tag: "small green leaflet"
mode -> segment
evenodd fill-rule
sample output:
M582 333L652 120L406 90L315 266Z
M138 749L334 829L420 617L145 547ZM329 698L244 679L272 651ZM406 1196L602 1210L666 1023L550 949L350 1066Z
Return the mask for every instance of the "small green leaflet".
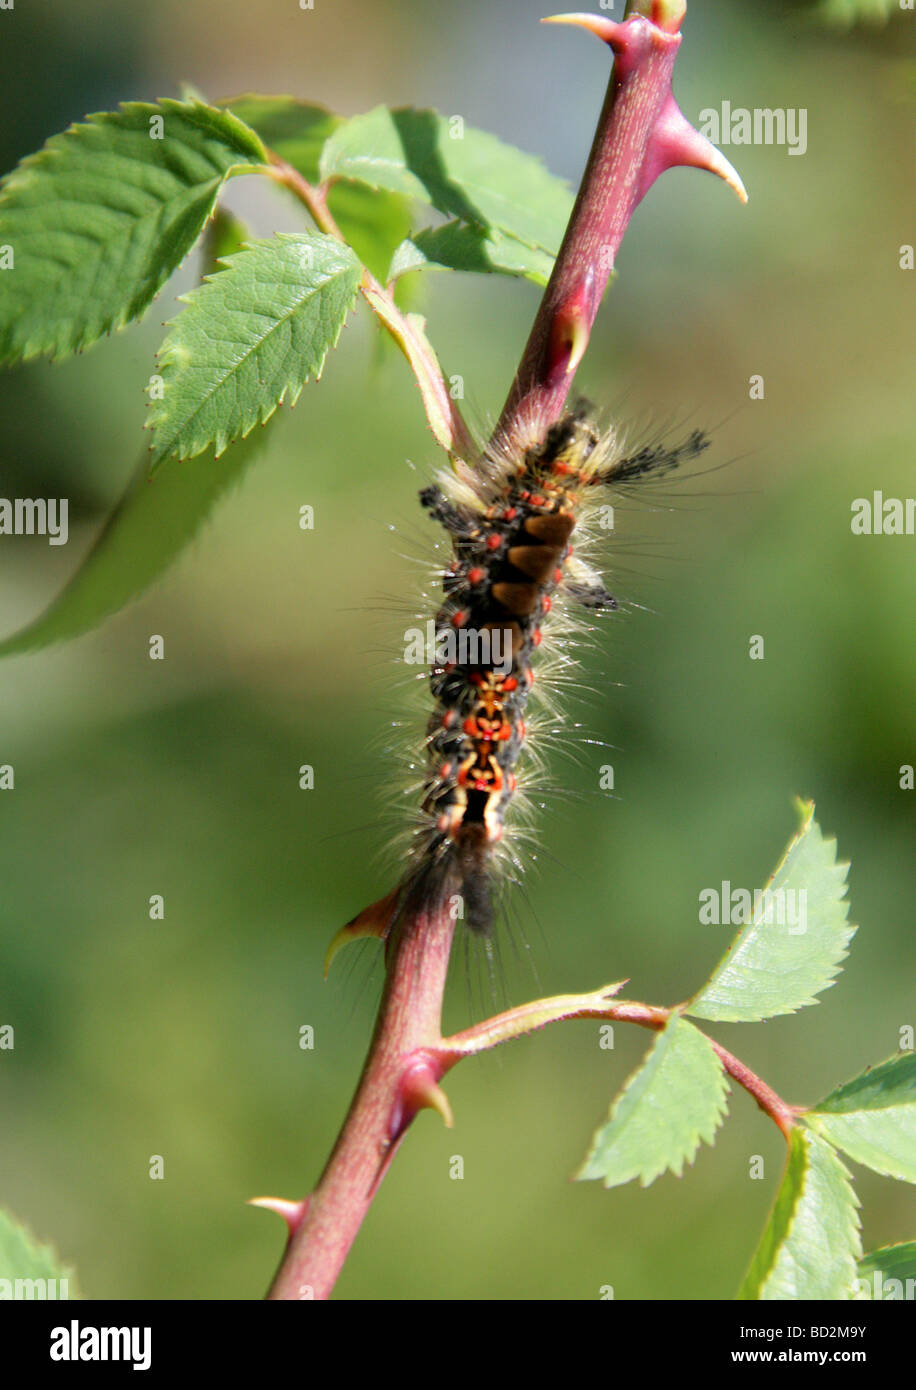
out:
M34 651L83 634L126 605L154 582L198 531L220 498L239 480L263 442L262 432L231 447L218 461L211 450L191 464L168 459L150 480L147 459L72 579L49 607L33 622L0 643L0 658Z
M247 93L225 103L227 109L238 119L257 133L263 144L292 166L311 184L319 181L319 159L326 141L342 123L343 119L321 105L306 103L289 96L272 96L253 93Z
M393 194L370 190L359 184L342 182L330 188L327 205L341 232L363 263L381 283L387 284L391 276L389 268L397 248L409 234L411 226L408 200Z
M486 229L453 220L440 227L421 230L397 249L389 272L392 279L408 272L433 266L474 272L499 273L528 278L539 285L546 285L554 265L553 257L538 248L527 247L513 237L507 236L492 228Z
M874 1250L858 1262L856 1299L860 1300L883 1301L913 1300L916 1296L916 1242L907 1242Z
M724 1070L709 1040L689 1022L674 1014L638 1068L631 1076L612 1107L608 1122L595 1133L589 1154L577 1175L577 1179L602 1179L606 1187L617 1186L638 1177L642 1186L647 1186L668 1169L681 1176L685 1163L692 1163L701 1140L710 1143L726 1111L727 1082Z
M737 1297L741 1300L844 1300L852 1297L855 1290L856 1262L861 1253L857 1202L847 1170L829 1145L797 1126L791 1132L786 1170L764 1233Z
M297 170L311 185L320 182L319 161L325 142L344 121L324 107L298 101L291 97L247 94L227 103L228 108L259 135L266 147ZM329 209L344 237L371 272L385 283L393 253L410 231L409 200L396 194L371 189L362 184L342 182L331 187L328 194Z
M752 921L744 925L708 982L691 1001L686 1012L697 1018L722 1021L755 1021L796 1010L815 1001L818 994L834 982L855 928L847 922L848 904L845 899L848 864L836 862L836 840L824 838L814 818L814 803L798 803L802 825L766 888Z
M187 307L174 321L160 353L162 399L154 402L150 412L154 464L169 456L192 458L213 443L218 456L232 439L246 436L259 420L264 424L286 398L294 405L307 378L320 376L328 351L335 345L356 295L362 268L352 250L321 234L279 234L272 238L253 242L225 261L226 267L183 298Z
M46 1298L63 1299L79 1297L73 1271L63 1266L53 1249L39 1244L27 1229L4 1210L0 1209L0 1300ZM45 1286L43 1294L39 1293L32 1282L37 1279L55 1282L52 1290ZM66 1281L62 1289L61 1281Z
M345 178L420 200L448 216L485 228L494 228L528 245L555 254L562 240L574 201L567 185L547 172L539 160L499 141L495 136L464 126L457 117L450 120L431 110L379 108L345 122L328 140L321 157L321 174L324 179Z
M198 103L163 100L157 104L128 103L114 113L99 113L51 138L42 150L24 160L0 185L0 244L12 247L13 267L0 270L0 362L27 359L43 353L59 358L86 346L142 314L164 282L190 250L211 213L226 177L264 166L266 155L260 139L230 113Z
M203 265L202 278L218 270L218 262L239 251L252 237L247 227L232 213L219 205L207 225L202 246L203 256Z
M37 619L0 644L0 657L33 651L84 634L137 597L160 576L200 529L220 499L239 481L264 442L261 431L231 447L218 461L210 450L190 467L176 460L165 461L151 480L145 456L129 488L66 587ZM216 259L236 251L247 234L239 220L219 207L207 227L204 245L204 264L212 267Z
M882 1174L916 1183L916 1053L908 1052L897 1055L839 1087L804 1116L808 1123L829 1142L842 1149L850 1158Z

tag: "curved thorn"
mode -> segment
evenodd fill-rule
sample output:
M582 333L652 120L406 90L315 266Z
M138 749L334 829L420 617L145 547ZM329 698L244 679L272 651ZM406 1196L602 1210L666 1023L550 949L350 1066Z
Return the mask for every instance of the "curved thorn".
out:
M441 1117L446 1127L451 1129L454 1125L454 1119L450 1104L446 1095L435 1079L434 1063L425 1060L407 1071L402 1080L401 1093L405 1119L411 1117L421 1109L434 1109Z
M247 1200L247 1205L261 1208L275 1212L284 1220L291 1235L297 1230L305 1215L309 1204L309 1197L297 1202L271 1197L260 1197Z
M327 979L331 965L338 952L349 942L360 939L373 937L383 941L388 937L396 912L401 889L397 888L390 893L369 906L356 916L336 933L329 944L324 958L324 978Z
M427 1093L428 1107L436 1110L441 1116L446 1127L454 1128L454 1118L449 1101L445 1093L439 1085L433 1085Z
M742 203L747 203L748 195L742 180L727 158L703 135L694 128L684 116L673 97L669 95L650 138L639 186L639 193L641 198L654 181L665 169L677 166L695 167L714 173L731 187Z
M623 25L606 17L580 12L571 13L554 15L542 18L540 22L544 23L572 25L584 28L612 47L621 46L625 37L621 32Z

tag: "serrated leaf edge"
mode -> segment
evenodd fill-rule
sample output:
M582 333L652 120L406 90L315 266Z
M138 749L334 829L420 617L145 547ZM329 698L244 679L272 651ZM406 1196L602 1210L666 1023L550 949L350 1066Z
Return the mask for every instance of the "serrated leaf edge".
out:
M605 1178L599 1173L591 1175L586 1171L591 1161L601 1135L614 1121L623 1099L638 1079L649 1067L670 1024L660 1031L637 1067L631 1072L613 1100L607 1119L595 1132L587 1155L572 1177L577 1181L593 1181L600 1178L606 1190L616 1186L623 1186L637 1177L640 1187L645 1188L670 1171L676 1178L681 1178L686 1167L693 1165L702 1143L711 1144L728 1113L729 1083L728 1076L707 1035L679 1014L672 1016L688 1026L707 1044L719 1068L721 1084L717 1108L707 1133L702 1128L695 1131L688 1148L682 1156L679 1166L665 1164L654 1172L636 1175L632 1178L616 1181Z
M230 438L223 431L214 439L186 453L181 453L169 443L158 449L154 441L149 447L153 456L150 467L154 470L167 459L175 459L180 462L198 456L213 444L215 458L219 458L232 443L245 439L258 424L266 424L289 397L289 405L294 407L306 383L320 380L329 355L335 349L356 301L359 285L354 285L353 293L333 339L327 343L317 368L298 381L288 383L271 407L260 405L251 421ZM242 250L220 259L220 264L226 268L205 275L202 283L179 297L181 304L198 308L206 286L235 269L235 264L251 250L256 250L280 241L294 241L332 245L338 253L348 251L353 258L352 267L340 267L318 286L314 286L313 293L347 269L355 269L360 265L359 259L349 246L321 233L314 232L292 233L278 232L272 237L246 242ZM242 361L259 348L266 339L266 335L250 348L243 357L236 359L193 414L182 422L180 427L183 431ZM157 367L167 370L179 354L174 335L170 331L156 356ZM184 312L180 312L165 325L171 331L181 324ZM155 432L160 419L154 414L143 427ZM269 332L273 332L283 320L277 319ZM285 318L291 317L302 305L297 305ZM168 419L164 411L160 418Z

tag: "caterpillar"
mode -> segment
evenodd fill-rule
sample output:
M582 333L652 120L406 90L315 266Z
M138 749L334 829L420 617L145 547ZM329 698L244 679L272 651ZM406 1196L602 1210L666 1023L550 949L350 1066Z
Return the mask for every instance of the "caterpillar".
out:
M499 858L517 864L517 856L505 845L504 832L518 798L517 766L528 756L526 718L544 626L557 623L557 608L581 607L594 613L618 608L599 574L576 553L572 537L578 528L587 535L590 516L603 493L674 469L707 449L708 436L696 429L680 445L648 444L631 454L621 449L613 429L601 433L592 406L582 400L519 451L491 443L474 466L461 462L419 493L422 507L445 529L452 557L441 573L442 599L431 628L435 642L428 679L434 707L426 728L425 771L419 795L419 817L408 848L406 866L396 888L349 921L331 941L325 960L325 973L340 946L363 935L388 939L396 923L419 909L461 917L473 933L491 938Z
M395 914L407 897L457 899L469 929L488 935L494 920L494 870L518 785L516 769L526 753L526 708L536 678L537 650L557 599L595 611L616 609L617 603L598 574L574 554L573 535L603 490L669 471L701 453L710 441L697 429L678 446L648 445L631 454L621 453L614 431L600 432L591 406L583 400L518 455L490 445L475 468L463 464L420 492L421 506L447 531L453 555L442 576L443 599L435 618L436 654L428 677L434 707L426 731L426 768L419 819L401 886L384 901Z

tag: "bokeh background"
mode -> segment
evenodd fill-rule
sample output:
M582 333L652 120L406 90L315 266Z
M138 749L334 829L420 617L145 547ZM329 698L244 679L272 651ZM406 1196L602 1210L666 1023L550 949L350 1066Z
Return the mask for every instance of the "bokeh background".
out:
M381 977L371 945L321 979L322 952L336 927L390 885L384 795L403 775L386 730L406 711L398 651L430 531L414 498L437 461L407 369L357 314L318 386L272 427L266 451L188 553L144 599L84 639L0 669L0 762L15 765L16 791L0 795L0 1020L16 1026L16 1051L0 1053L0 1201L58 1246L89 1297L259 1298L282 1250L280 1223L244 1203L253 1194L303 1195L321 1171L363 1060ZM744 210L720 182L682 169L666 174L634 216L580 382L622 421L713 425L712 471L621 509L607 569L627 611L603 628L572 717L615 749L579 745L551 765L550 782L571 795L545 798L538 862L502 942L496 1004L630 976L629 996L672 1003L700 985L730 934L696 921L701 886L763 883L794 828L790 796L808 794L851 865L851 901L860 929L845 973L817 1008L761 1025L712 1029L792 1101L809 1101L897 1048L899 1028L915 1022L916 793L899 790L898 767L916 761L915 538L852 537L852 498L913 493L913 275L898 268L898 246L914 239L912 105L916 20L902 13L885 28L825 29L802 4L691 0L676 91L691 120L706 106L806 107L809 149L729 148L751 194ZM461 1068L448 1079L457 1129L423 1115L398 1156L339 1283L340 1298L594 1298L609 1283L619 1298L731 1298L749 1259L781 1174L781 1138L742 1092L733 1092L727 1127L683 1178L614 1190L568 1182L611 1098L648 1044L646 1034L618 1027L615 1051L600 1051L595 1025L560 1026ZM173 95L185 79L215 99L245 90L288 91L351 114L381 102L434 105L542 156L557 174L579 178L607 78L607 53L583 33L538 26L545 5L469 0L319 0L306 12L292 0L51 1L2 12L0 162L4 170L72 120L125 99ZM152 353L197 265L188 263L140 324L63 365L33 364L0 377L0 494L71 498L71 544L2 540L0 632L37 615L73 571L136 467ZM465 377L469 412L481 426L499 410L538 299L530 284L430 274L423 307L443 363ZM858 1171L867 1248L916 1234L913 1190ZM301 226L297 209L241 180L228 197L259 234ZM489 1006L486 960L457 957L447 1011L453 1027ZM617 799L596 796L598 763L614 762ZM166 635L166 661L148 660L149 634ZM298 767L315 765L316 789L298 790ZM765 636L765 661L748 660L750 635ZM301 504L315 506L315 531L298 530ZM147 917L152 893L165 895L165 921ZM748 1179L752 1154L765 1157L766 1181ZM765 400L748 400L752 373L764 375ZM315 1050L297 1047L302 1024L315 1027ZM152 1154L165 1157L165 1180L148 1179ZM465 1158L464 1181L448 1178L453 1154Z

